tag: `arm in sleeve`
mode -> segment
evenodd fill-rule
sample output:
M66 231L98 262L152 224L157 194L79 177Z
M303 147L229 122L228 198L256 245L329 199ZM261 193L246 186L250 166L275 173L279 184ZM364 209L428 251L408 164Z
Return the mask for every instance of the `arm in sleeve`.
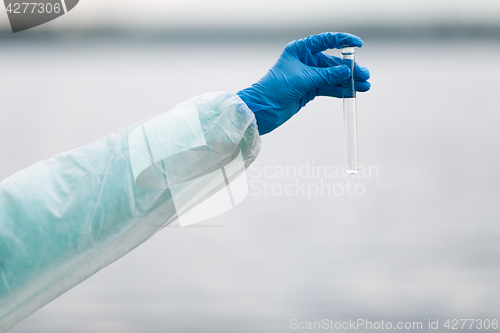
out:
M60 154L18 172L0 182L0 331L4 331L63 293L135 248L185 212L199 204L225 186L253 162L259 152L261 143L254 115L236 94L227 92L204 94L178 105L168 112L124 128L109 136L72 151ZM225 181L216 176L218 170L224 168L229 173ZM241 162L239 167L229 167L237 158Z

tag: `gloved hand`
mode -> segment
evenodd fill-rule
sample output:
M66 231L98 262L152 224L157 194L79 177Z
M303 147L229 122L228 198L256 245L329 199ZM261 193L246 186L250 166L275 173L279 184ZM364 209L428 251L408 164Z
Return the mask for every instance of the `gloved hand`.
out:
M341 58L324 54L320 52L332 48L341 48L345 46L351 46L362 47L362 41L356 36L345 33L323 33L288 43L279 59L266 75L250 87L236 93L247 105L255 115L260 135L271 132L289 119L311 100L318 96L329 96L342 98L343 94L342 84L350 77L350 71L348 67L341 64ZM362 92L370 90L370 85L367 81L370 75L367 69L356 64L354 69L355 85L356 90Z

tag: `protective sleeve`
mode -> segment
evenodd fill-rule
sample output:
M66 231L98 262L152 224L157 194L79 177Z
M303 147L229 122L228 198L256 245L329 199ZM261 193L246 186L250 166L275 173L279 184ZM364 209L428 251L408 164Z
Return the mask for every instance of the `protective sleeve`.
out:
M124 128L109 136L72 151L60 154L22 170L0 182L0 332L5 331L55 298L121 257L148 239L157 232L235 181L254 160L259 152L261 144L254 115L237 95L231 92L203 94L178 105L168 112Z

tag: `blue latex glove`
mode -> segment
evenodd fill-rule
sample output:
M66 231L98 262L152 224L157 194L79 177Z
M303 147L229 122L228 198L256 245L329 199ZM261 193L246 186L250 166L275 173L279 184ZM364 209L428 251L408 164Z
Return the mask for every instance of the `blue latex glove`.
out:
M328 49L350 46L362 47L362 40L356 36L345 33L323 33L288 43L275 65L255 84L237 93L255 115L260 135L271 132L289 119L310 101L319 96L343 97L343 84L350 76L350 71L348 67L341 64L341 58L320 53ZM354 71L356 90L362 92L370 90L370 85L367 81L371 75L367 69L356 64Z

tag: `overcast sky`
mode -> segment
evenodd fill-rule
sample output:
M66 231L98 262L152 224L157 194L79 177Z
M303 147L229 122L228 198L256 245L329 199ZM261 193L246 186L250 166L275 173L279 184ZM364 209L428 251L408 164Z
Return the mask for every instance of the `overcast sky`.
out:
M86 28L113 26L120 27L179 27L216 26L245 28L250 27L281 27L336 23L353 25L402 24L435 24L439 23L454 24L500 24L500 0L379 0L351 0L347 1L329 0L310 0L306 1L240 0L140 0L80 0L78 6L67 15L51 22L49 28L79 27ZM4 7L0 11L0 28L8 26L7 16Z

